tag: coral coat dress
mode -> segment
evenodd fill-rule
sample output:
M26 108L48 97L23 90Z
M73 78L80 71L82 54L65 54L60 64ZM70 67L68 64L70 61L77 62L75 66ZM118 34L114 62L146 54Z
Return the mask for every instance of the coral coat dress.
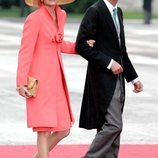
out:
M64 73L61 52L75 54L75 43L63 41L64 31L64 26L66 18L66 12L58 6L56 7L57 19L57 25L54 24L52 17L43 4L39 9L29 15L26 20L24 26L23 33L19 55L18 59L17 80L17 86L27 85L28 80L28 76L38 79L38 88L36 97L26 99L27 107L27 124L29 128L38 129L48 129L52 131L62 131L70 128L73 122L74 122L74 118L71 110L68 92Z

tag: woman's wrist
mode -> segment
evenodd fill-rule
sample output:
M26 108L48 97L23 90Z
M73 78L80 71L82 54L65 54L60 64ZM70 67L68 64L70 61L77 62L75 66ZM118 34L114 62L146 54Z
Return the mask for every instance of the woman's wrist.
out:
M22 86L17 86L16 91L18 91L23 88L28 86L24 85Z

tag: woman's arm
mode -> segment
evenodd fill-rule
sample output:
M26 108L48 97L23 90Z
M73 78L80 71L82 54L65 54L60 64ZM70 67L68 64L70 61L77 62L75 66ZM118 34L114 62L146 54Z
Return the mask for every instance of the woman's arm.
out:
M61 51L62 53L71 54L78 54L75 49L76 43L74 42L67 41L63 40L61 47Z
M76 43L75 42L63 41L62 45L62 49L61 49L63 53L72 54L78 54L75 49L76 45ZM87 40L87 45L90 45L88 46L93 47L95 43L95 40L89 39L91 40Z

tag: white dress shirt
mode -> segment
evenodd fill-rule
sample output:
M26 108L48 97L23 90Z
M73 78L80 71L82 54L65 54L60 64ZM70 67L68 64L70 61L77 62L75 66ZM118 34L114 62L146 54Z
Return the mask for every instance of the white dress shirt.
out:
M109 1L105 0L104 1L111 14L112 17L114 8L117 8L117 3L114 7Z

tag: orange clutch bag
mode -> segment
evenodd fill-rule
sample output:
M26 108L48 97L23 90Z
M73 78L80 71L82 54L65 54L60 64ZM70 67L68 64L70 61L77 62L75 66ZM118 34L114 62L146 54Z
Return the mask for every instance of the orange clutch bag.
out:
M28 87L27 88L29 92L30 92L33 97L35 97L37 93L38 81L38 80L32 77L28 77Z

